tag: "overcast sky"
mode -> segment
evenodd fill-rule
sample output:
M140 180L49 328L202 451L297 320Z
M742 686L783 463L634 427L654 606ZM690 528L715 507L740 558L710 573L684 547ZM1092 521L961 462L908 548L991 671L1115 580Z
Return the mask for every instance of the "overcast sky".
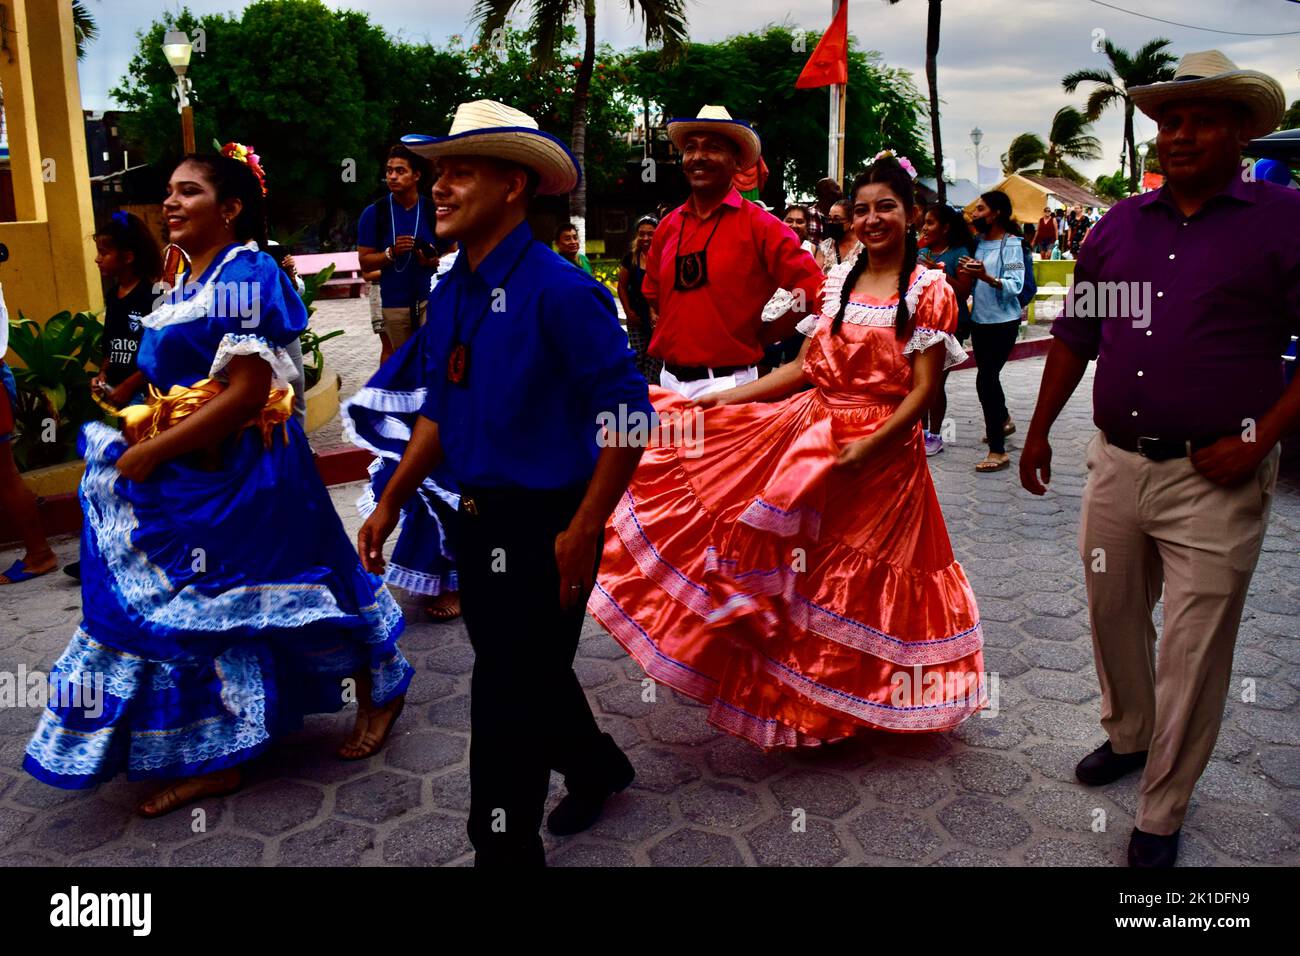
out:
M1064 94L1059 79L1070 70L1106 66L1105 55L1092 52L1094 32L1100 30L1120 47L1133 51L1152 37L1170 38L1175 54L1218 48L1240 67L1264 71L1282 82L1288 103L1300 98L1300 4L1289 0L1106 0L1106 6L1093 0L949 0L944 5L938 74L945 153L956 157L960 177L973 177L974 161L969 132L977 124L984 132L982 164L992 167L1015 135L1031 130L1045 137L1053 113L1064 104L1082 105L1087 93ZM108 92L124 74L136 43L135 34L167 10L178 10L177 0L85 0L102 30L80 67L83 105L90 110L115 107ZM849 28L861 48L880 50L886 64L912 71L918 88L925 92L924 59L927 3L911 0L889 7L884 0L849 0ZM782 21L800 29L823 31L831 17L831 0L688 0L687 8L691 39L706 43ZM466 33L472 0L324 0L329 7L363 10L393 35L441 44L452 34ZM629 19L627 0L598 0L597 39L619 48L640 44L643 36L638 21ZM1122 144L1123 113L1113 110L1095 124L1106 158L1080 166L1090 177L1115 171ZM248 5L237 0L186 0L195 14L236 11ZM1110 6L1213 30L1257 34L1291 32L1291 36L1242 36L1166 24L1107 8ZM1139 140L1154 136L1154 124L1139 113L1136 119Z

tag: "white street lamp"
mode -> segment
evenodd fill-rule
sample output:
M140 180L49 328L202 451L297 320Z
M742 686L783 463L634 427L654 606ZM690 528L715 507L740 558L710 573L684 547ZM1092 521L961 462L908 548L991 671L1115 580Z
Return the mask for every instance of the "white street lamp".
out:
M168 31L165 35L163 43L163 51L168 63L173 69L177 77L175 92L182 121L183 148L186 154L196 152L192 112L189 95L193 88L187 74L193 48L186 33L182 31Z

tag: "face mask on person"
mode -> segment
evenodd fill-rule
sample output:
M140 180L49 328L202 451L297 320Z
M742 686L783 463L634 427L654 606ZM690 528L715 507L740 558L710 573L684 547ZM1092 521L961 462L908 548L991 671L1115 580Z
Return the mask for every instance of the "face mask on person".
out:
M978 233L982 234L987 232L990 228L990 224L985 218L977 218L972 223L974 230Z
M841 241L845 235L845 223L833 221L826 222L825 232L827 236L837 242Z

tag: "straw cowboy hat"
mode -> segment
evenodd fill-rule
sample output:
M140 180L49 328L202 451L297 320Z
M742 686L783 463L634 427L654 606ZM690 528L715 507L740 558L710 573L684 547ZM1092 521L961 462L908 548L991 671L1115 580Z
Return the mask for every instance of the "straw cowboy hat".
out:
M1246 108L1249 119L1244 134L1251 139L1276 130L1285 110L1284 90L1276 80L1262 72L1240 69L1219 50L1185 54L1179 63L1173 80L1135 87L1129 90L1129 97L1143 113L1158 121L1161 108L1171 101L1198 98L1236 101Z
M736 144L739 153L738 169L747 169L757 163L761 156L761 143L758 135L749 124L733 119L725 106L704 105L696 118L675 118L668 120L667 131L670 139L678 150L682 150L685 139L691 134L704 133L713 133L726 137Z
M535 171L540 177L537 193L543 195L558 195L571 193L581 179L580 166L568 147L556 137L539 130L536 120L521 111L496 101L480 100L461 104L457 108L448 135L443 137L415 134L404 135L400 141L419 156L432 159L450 155L485 156L517 163Z

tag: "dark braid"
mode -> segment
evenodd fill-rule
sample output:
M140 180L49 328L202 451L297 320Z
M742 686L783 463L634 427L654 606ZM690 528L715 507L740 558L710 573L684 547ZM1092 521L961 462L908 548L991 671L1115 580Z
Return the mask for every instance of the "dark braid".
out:
M910 279L917 263L918 251L918 240L915 228L910 225L907 229L903 259L900 268L898 292L898 301L895 324L896 336L900 341L911 335L911 321L910 310L904 298L910 286Z
M877 183L886 185L902 202L906 216L910 221L914 206L914 191L911 177L893 156L887 156L877 160L855 178L850 193L854 199L861 188L867 185ZM904 298L917 260L918 246L916 231L909 224L907 228L903 258L899 279L899 298L895 325L897 337L901 340L910 334L911 316ZM838 311L832 325L832 335L840 331L850 295L856 283L868 266L868 251L863 244L853 265L844 279Z

